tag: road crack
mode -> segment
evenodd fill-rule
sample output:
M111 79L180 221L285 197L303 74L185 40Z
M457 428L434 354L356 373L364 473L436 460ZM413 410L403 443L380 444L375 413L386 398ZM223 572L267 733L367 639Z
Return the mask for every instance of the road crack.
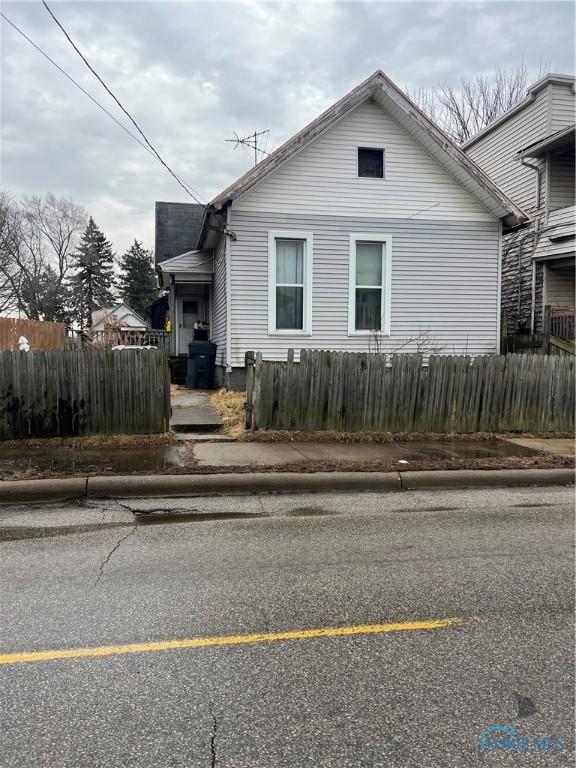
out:
M95 588L99 582L103 575L105 567L110 561L113 556L118 550L122 544L127 539L136 532L136 523L130 530L130 531L119 539L117 541L106 557L100 565L99 573L94 584Z
M210 740L211 767L211 768L215 768L217 764L216 739L217 732L218 728L218 721L214 713L211 704L209 710L212 720L212 732Z

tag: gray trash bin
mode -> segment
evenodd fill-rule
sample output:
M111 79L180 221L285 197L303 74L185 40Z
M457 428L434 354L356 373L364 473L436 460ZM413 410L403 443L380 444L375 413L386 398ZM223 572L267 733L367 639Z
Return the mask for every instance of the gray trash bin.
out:
M215 361L217 345L208 341L194 341L188 345L188 358L186 384L187 387L193 389L212 389L214 386L214 381Z

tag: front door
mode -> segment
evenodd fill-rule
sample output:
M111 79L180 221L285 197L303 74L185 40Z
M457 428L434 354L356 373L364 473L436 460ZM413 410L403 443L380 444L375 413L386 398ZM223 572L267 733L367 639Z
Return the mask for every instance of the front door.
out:
M205 301L201 298L188 299L183 298L181 301L179 317L179 354L188 354L188 344L193 341L194 326L196 322L205 320Z

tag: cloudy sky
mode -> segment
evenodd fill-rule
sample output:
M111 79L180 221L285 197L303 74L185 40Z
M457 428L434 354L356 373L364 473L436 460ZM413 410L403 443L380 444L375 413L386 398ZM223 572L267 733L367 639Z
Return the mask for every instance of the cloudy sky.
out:
M535 77L543 64L555 72L574 73L574 5L570 2L329 2L287 3L246 0L240 2L48 2L93 66L136 119L168 164L207 200L252 165L250 152L224 142L234 134L269 129L266 148L271 150L379 67L398 84L413 89L448 82L456 85L460 77L491 73L496 66L513 67L524 61ZM120 252L136 237L152 248L154 200L185 201L189 199L168 173L2 19L1 120L3 132L0 184L16 195L52 192L82 202ZM90 93L126 124L126 120L68 43L40 2L4 2L1 10Z

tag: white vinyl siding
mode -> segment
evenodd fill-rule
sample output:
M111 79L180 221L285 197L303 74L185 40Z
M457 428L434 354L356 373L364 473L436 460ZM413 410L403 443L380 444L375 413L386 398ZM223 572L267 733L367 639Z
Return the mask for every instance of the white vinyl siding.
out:
M528 211L535 210L536 194L536 172L522 165L515 155L524 148L546 137L550 132L548 126L549 107L547 89L545 88L537 93L534 101L474 143L465 151L516 204Z
M212 320L211 337L213 342L217 344L216 359L216 365L226 365L226 336L227 332L226 323L226 281L225 236L222 236L219 241L214 253L214 274L212 292L212 298L213 302L212 311Z
M550 122L550 133L556 132L569 126L576 122L576 96L569 85L552 84L550 87L551 93L550 97L551 101Z
M493 215L455 179L394 120L374 103L363 103L274 173L234 202L234 212L250 211L341 216L403 218L429 220L494 221ZM358 178L358 147L384 148L385 179Z
M245 351L261 351L266 359L284 359L289 348L331 349L345 351L368 351L369 336L348 334L350 234L357 233L392 236L393 256L391 263L390 337L383 339L382 350L391 352L427 331L445 354L490 354L496 351L498 322L498 222L458 222L299 215L239 211L233 208L233 228L237 239L231 243L232 282L232 365L243 366ZM269 231L279 228L312 232L314 240L312 295L313 325L311 336L268 335L268 284ZM404 352L417 350L415 341L402 348Z

